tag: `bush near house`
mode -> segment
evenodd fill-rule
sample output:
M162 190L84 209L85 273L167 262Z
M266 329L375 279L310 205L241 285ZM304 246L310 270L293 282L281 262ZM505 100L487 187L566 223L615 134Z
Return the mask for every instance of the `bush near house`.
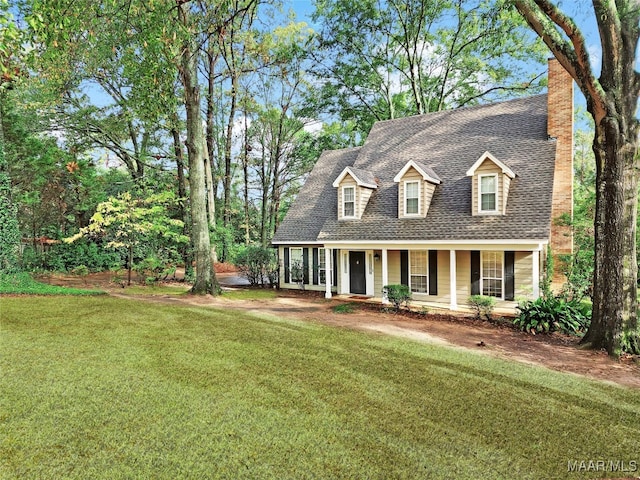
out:
M491 315L496 303L494 297L479 295L474 295L469 297L468 302L473 309L476 313L476 318L480 319L484 316L486 320L491 320Z
M249 246L236 255L235 263L238 268L240 275L247 279L252 286L263 285L273 285L277 283L277 273L278 267L275 250L258 246Z
M399 284L395 284L391 285L387 285L383 287L382 292L393 305L396 312L399 311L402 306L408 306L408 304L411 299L411 293L408 286Z
M568 299L562 296L544 296L534 300L530 300L520 303L517 308L520 312L518 317L514 320L514 324L522 330L532 333L547 333L557 331L570 334L583 334L590 324L590 312L589 306L575 299Z

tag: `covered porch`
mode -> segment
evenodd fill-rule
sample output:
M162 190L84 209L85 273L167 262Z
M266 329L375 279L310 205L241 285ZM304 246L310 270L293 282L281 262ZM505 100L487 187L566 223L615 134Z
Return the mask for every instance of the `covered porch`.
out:
M540 295L540 277L545 249L545 243L528 243L513 241L500 243L418 244L381 245L377 244L324 244L325 258L335 259L327 269L327 274L334 282L328 282L324 297L331 298L336 294L342 298L354 298L386 303L382 290L383 286L393 284L408 285L412 293L412 306L463 311L468 308L468 298L473 295L485 295L496 297L496 312L513 313L519 299L537 299ZM332 283L337 284L334 289L329 288Z

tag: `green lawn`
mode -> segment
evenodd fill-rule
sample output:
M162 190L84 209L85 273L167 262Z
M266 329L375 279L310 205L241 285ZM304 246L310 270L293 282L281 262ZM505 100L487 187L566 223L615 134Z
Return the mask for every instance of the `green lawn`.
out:
M0 478L164 479L193 478L263 479L348 478L538 479L623 477L629 474L598 472L568 472L568 462L598 460L640 463L640 392L465 351L293 321L254 317L236 312L190 307L151 305L147 302L103 297L0 297Z

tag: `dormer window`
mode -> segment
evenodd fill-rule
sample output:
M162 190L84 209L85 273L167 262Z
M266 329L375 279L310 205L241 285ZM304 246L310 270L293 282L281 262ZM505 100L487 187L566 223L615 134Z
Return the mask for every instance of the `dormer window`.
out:
M344 186L343 189L343 218L351 218L355 217L355 186Z
M479 185L479 193L480 197L479 201L480 207L480 212L487 213L495 213L497 210L497 192L498 178L497 174L492 174L488 175L478 175Z
M378 187L376 178L369 172L348 165L335 180L332 185L337 189L338 203L338 220L352 220L361 218L366 208L368 202L373 192Z
M431 168L419 162L410 159L401 170L394 178L394 182L398 184L398 218L403 218L414 219L420 217L425 218L428 212L431 200L434 194L437 185L442 182Z
M405 215L419 215L419 196L420 186L419 181L406 181L404 185L405 191Z
M507 204L509 191L511 182L516 176L509 166L487 151L481 155L467 172L466 175L471 177L472 215L505 215L507 210Z

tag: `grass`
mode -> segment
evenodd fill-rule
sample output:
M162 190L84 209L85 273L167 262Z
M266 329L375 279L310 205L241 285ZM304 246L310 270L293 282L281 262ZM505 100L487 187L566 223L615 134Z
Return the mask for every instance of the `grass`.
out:
M332 307L333 312L336 313L345 314L352 313L355 311L356 307L357 306L353 303L352 302L348 303L338 304Z
M593 460L638 461L640 449L640 392L460 350L306 323L251 316L230 310L158 305L107 297L58 297L10 298L2 298L0 381L0 478L158 478L300 479L311 478L472 478L513 479L622 477L621 473L568 472L568 462Z
M255 300L272 299L276 297L276 291L273 289L265 289L243 288L237 289L225 289L222 294L223 298L226 298L232 300Z
M106 293L98 290L81 289L57 286L42 283L33 279L30 274L25 272L12 274L0 273L0 294L17 294L40 295L98 295Z
M157 285L135 285L127 286L121 291L124 293L134 295L180 295L189 291L190 287L189 285L165 285L159 284Z

